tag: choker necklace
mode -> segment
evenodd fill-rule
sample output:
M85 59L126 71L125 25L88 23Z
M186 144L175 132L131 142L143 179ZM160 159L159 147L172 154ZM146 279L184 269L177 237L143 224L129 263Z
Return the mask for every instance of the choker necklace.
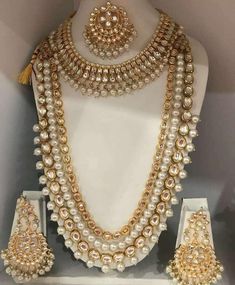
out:
M58 234L63 235L66 247L72 250L76 259L81 259L86 262L88 267L96 266L101 267L103 272L107 273L111 269L122 271L128 266L135 264L147 255L152 247L158 240L160 233L167 229L166 220L174 214L170 206L178 203L176 193L182 191L180 180L186 178L187 174L184 169L185 165L191 162L188 154L194 150L192 139L197 136L196 125L200 119L191 113L193 103L192 96L194 92L193 85L194 78L193 74L194 68L190 45L184 33L173 32L178 25L174 24L169 17L162 13L162 18L157 38L162 36L162 29L168 27L175 35L162 50L162 40L155 41L155 49L162 51L165 56L159 56L168 68L167 87L162 113L162 121L155 153L145 188L136 209L126 225L114 232L109 232L99 226L90 212L83 197L73 168L64 116L63 97L60 80L64 75L71 85L79 84L84 85L90 81L90 72L88 82L86 78L78 84L72 70L81 78L81 75L91 64L81 57L75 58L74 50L71 50L72 43L66 41L68 28L72 22L67 21L45 41L38 48L35 66L38 96L37 104L39 123L34 126L34 131L40 133L33 142L38 146L35 150L35 155L42 156L42 160L37 162L36 166L38 170L43 170L44 174L38 179L43 186L43 194L49 196L48 209L53 211L51 219L58 223ZM109 71L118 69L117 65L107 67L101 65L102 75L106 67ZM122 81L128 84L129 80L125 81L125 69L119 68ZM136 61L131 59L128 63L123 63L123 67ZM130 65L130 72L136 69ZM58 53L58 47L63 52ZM77 74L80 69L81 74Z
M144 49L133 58L122 63L113 65L106 65L89 62L77 50L73 42L71 30L72 26L72 18L63 23L56 32L52 32L49 38L49 49L53 57L58 70L64 79L69 82L72 87L76 89L80 89L81 93L92 96L119 96L141 88L155 79L159 77L169 59L173 44L177 37L182 33L182 29L176 24L164 13L160 13L160 21L158 26L150 41Z

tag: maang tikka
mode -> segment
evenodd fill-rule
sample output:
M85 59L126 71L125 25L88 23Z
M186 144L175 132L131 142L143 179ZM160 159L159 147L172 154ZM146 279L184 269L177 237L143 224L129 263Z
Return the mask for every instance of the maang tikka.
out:
M137 35L137 33L133 26L130 22L127 13L123 7L119 7L115 5L108 1L105 5L99 8L95 8L90 15L89 24L85 27L84 36L85 41L91 52L100 57L104 59L107 58L116 58L125 51L129 49L129 46Z
M53 264L54 256L51 249L48 246L46 239L39 229L39 219L35 213L35 209L30 203L28 199L22 196L17 200L16 210L18 214L17 223L15 231L10 238L7 249L1 252L1 257L4 261L4 265L6 266L6 273L12 276L15 281L19 283L29 282L30 280L35 279L44 274L50 271Z

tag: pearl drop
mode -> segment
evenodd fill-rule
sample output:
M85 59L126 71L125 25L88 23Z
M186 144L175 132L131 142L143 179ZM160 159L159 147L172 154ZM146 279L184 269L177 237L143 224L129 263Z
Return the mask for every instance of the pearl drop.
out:
M119 272L123 272L125 269L125 265L122 263L118 263L117 268L117 269Z
M34 151L34 155L36 156L40 156L42 153L41 154L41 149L40 148L36 148Z
M138 263L138 258L134 256L134 257L131 258L131 262L134 266L135 265Z
M65 228L63 227L58 227L57 229L57 233L60 235L64 235L65 233Z
M40 128L38 124L35 124L33 127L33 131L35 132L39 132L40 130Z
M173 210L171 209L167 209L166 214L167 217L172 217L173 215Z
M167 229L167 225L165 223L161 223L159 224L159 228L161 231L165 231Z
M48 211L49 210L53 210L55 207L55 203L51 201L50 200L47 204Z
M76 251L74 254L75 259L78 260L80 259L82 254L80 253L82 252Z
M154 235L151 236L151 241L152 243L156 243L158 240L158 236Z
M103 273L108 273L110 269L108 265L103 265L101 269Z
M87 263L86 263L88 268L92 268L94 266L94 262L92 260L88 260Z
M177 205L179 202L177 197L172 197L171 200L172 205Z
M34 144L36 145L40 143L40 138L38 136L34 138Z
M65 242L65 246L68 248L72 247L72 243L73 244L71 240L69 239L68 238Z
M144 246L142 249L143 254L148 254L150 250L148 246Z
M52 213L51 216L51 221L55 221L54 222L58 221L58 217L59 218L57 213Z
M180 184L176 184L175 187L175 191L177 192L181 192L182 190L182 185Z
M43 175L44 176L40 176L39 181L39 183L43 185L47 183L47 177Z
M179 172L179 176L181 179L185 179L187 176L187 172L184 170L182 170Z

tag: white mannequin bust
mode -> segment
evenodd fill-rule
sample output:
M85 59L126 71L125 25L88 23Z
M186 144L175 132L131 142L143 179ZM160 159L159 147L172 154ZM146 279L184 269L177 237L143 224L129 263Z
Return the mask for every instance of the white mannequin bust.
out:
M97 98L82 96L79 91L72 89L69 84L61 81L62 85L66 124L73 163L80 182L81 191L85 199L89 210L97 223L103 228L109 231L119 230L123 225L127 223L134 211L140 198L151 167L152 159L160 128L162 106L165 93L167 72L165 71L157 80L132 94L118 97ZM131 58L144 48L154 32L159 20L159 14L148 0L114 0L113 3L125 8L131 21L139 34L131 46L130 50L111 62L118 63ZM93 62L109 64L111 60L103 60L93 55L85 45L82 33L89 19L89 15L94 8L106 3L106 0L81 0L78 12L74 17L72 33L75 44L81 55ZM204 98L208 74L208 61L206 52L199 42L190 38L195 66L195 91L193 113L199 114ZM35 95L37 98L36 83L33 79Z

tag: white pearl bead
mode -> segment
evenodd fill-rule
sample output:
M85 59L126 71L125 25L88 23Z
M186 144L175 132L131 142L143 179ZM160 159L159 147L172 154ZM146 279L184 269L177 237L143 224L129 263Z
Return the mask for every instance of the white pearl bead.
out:
M148 204L148 209L151 211L153 211L155 208L156 207L155 204L151 203Z
M35 132L39 132L40 130L40 128L38 124L35 124L33 127L33 131Z
M154 195L151 197L151 201L154 203L157 203L159 201L159 197ZM156 187L155 189L157 189Z
M165 153L166 156L172 156L173 152L172 154L172 149L167 148L164 153Z
M171 209L167 209L166 212L166 216L168 217L172 217L173 215L173 210Z
M163 172L159 172L158 174L158 178L161 180L165 179L167 174Z
M196 149L195 148L194 144L190 143L188 144L187 144L186 148L188 152L192 152Z
M67 201L71 199L71 194L69 192L65 192L63 196L63 198Z
M34 138L34 144L36 145L40 143L40 138L38 136Z
M109 249L109 244L105 243L103 243L101 247L103 251L108 251Z
M172 149L174 146L174 142L169 140L169 141L166 142L166 146L170 149Z
M67 203L68 207L71 208L75 207L75 201L71 200L70 199Z
M177 139L176 138L176 134L174 133L169 133L168 135L168 139L173 140Z
M159 224L159 228L161 231L165 231L167 229L167 225L165 223L161 223Z
M66 185L62 185L61 187L61 191L64 193L68 192L69 191L69 187Z
M161 170L161 171L166 172L168 171L168 166L165 164L163 164L160 166Z
M57 213L52 213L51 216L51 221L55 221L54 222L58 221L59 216L58 215Z
M46 187L45 186L42 190L42 194L45 196L49 195L49 189Z
M144 246L142 249L143 254L148 254L150 250L148 246Z
M58 177L63 177L64 175L64 171L60 170L59 170L56 172Z
M119 272L123 272L125 269L125 265L122 263L118 263L117 268L117 269Z
M85 228L82 232L83 236L85 236L85 237L89 235L90 234L89 230Z
M44 165L42 161L38 161L36 164L36 169L38 170L42 170L44 167Z
M195 115L193 115L192 117L192 121L195 125L196 124L200 121L199 116Z
M63 227L58 227L57 229L57 233L60 235L64 235L65 233L65 228Z
M80 251L76 251L75 253L74 251L74 256L76 260L79 260L81 258L81 254L82 255Z
M150 218L152 214L151 211L147 210L144 211L144 215L146 218Z
M186 165L191 163L191 158L188 156L187 156L183 158L183 163Z
M171 160L168 156L164 156L163 158L163 162L167 165L169 164Z
M71 240L69 239L68 238L65 242L65 246L68 248L72 247L72 243L73 244Z
M133 241L133 239L129 236L128 235L125 239L125 243L127 244L131 244ZM143 228L141 225L141 230Z
M103 265L101 269L103 273L108 273L110 270L109 266L107 265Z
M187 176L187 172L184 170L182 170L179 172L179 176L181 179L185 179Z
M175 186L175 190L176 192L180 192L184 189L182 189L182 185L180 184L176 184Z
M34 151L34 155L36 156L40 156L42 153L40 148L36 148Z
M120 249L124 249L125 247L125 243L124 242L120 242L119 241L118 246ZM137 235L138 235L138 234L137 233Z
M95 240L94 242L94 246L97 248L100 248L101 246L101 242L99 240Z
M78 212L76 208L71 208L70 210L70 214L73 216L75 216L77 213Z
M138 263L138 258L134 256L134 257L131 258L131 262L134 266L135 265Z
M94 266L94 262L92 260L88 260L87 262L87 266L88 268L92 268Z
M117 245L115 244L110 244L110 250L112 251L116 251L117 249Z
M77 222L77 226L79 230L83 230L85 226L83 222L79 222L78 224Z
M163 187L164 183L162 180L159 179L155 181L157 182L155 184L157 185L155 186L159 188Z
M51 201L50 200L47 204L48 211L49 210L53 210L55 207L55 203Z
M90 242L94 242L95 241L95 237L93 235L89 235L88 238L89 243Z
M137 223L135 226L135 230L139 232L140 231L144 228L143 227L142 225Z
M171 201L172 205L177 205L179 203L178 198L174 196L174 197L171 198Z
M78 223L79 222L81 221L81 217L79 215L75 215L73 218L74 222Z
M198 132L195 128L194 130L190 130L189 134L191 138L194 138L198 136Z
M150 238L152 243L156 243L158 240L158 236L154 235L152 235L151 238Z

